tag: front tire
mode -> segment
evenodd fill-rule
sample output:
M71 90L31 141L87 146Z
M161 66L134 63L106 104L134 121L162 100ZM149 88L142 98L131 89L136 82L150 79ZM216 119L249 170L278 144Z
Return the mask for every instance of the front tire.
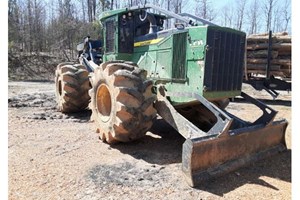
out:
M96 130L100 135L100 139L108 143L125 142L132 141L144 136L147 131L151 128L153 119L156 115L156 111L153 106L153 103L156 97L152 92L152 81L145 80L146 78L146 71L138 68L135 64L129 62L115 61L101 64L95 71L91 78L92 88L89 93L91 97L91 101L90 108L92 112L91 120L95 122L96 126Z

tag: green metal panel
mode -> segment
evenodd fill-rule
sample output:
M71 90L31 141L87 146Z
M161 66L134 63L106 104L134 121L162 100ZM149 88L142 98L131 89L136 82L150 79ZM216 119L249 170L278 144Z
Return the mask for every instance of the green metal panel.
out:
M172 38L173 37L169 36L167 37L163 40L157 44L157 48L161 50L168 49L172 48Z
M136 47L134 51L133 60L138 62L140 67L147 70L149 78L156 80L173 81L180 80L181 82L186 79L186 59L187 37L187 31L178 31L178 33L172 35L162 39L158 43L146 45L141 47Z
M171 91L192 92L201 95L203 94L203 81L204 67L204 62L206 39L206 33L207 27L190 27L186 29L188 30L186 49L186 61L187 59L186 68L186 81L182 82L172 82L166 83L166 90ZM183 97L170 97L172 104L177 105L183 104L195 101L194 99Z
M203 78L204 62L192 60L187 62L187 81L185 82L172 82L166 83L165 87L166 87L167 91L174 92L179 92L177 91L184 92L189 92L196 93L200 95L202 95L203 89ZM184 104L190 102L195 101L194 99L183 97L171 97L170 99L173 105Z
M189 47L187 50L187 60L204 60L205 53L205 49L207 33L207 28L206 26L204 27L190 27L188 28L189 34L189 40L188 38L189 43Z
M134 50L133 61L138 63L139 67L140 67L148 71L148 77L151 79L171 79L172 71L172 48L173 38L174 37L170 36L160 40L160 42L153 44L137 47Z
M161 49L157 51L157 57L156 70L158 74L157 78L162 78L160 77L167 78L171 78L172 70L173 69L169 66L172 66L172 60L169 58L172 58L172 53L171 48L167 49Z

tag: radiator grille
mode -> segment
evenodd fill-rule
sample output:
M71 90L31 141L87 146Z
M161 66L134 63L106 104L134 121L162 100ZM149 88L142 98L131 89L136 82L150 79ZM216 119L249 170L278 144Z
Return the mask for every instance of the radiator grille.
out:
M106 32L106 38L105 36L106 42L106 51L107 53L112 52L116 51L115 50L115 31L114 22L113 20L109 20L105 22Z
M205 65L204 84L207 91L230 91L241 90L243 74L244 57L245 45L245 35L235 32L231 32L224 30L208 29L207 36L207 44L205 60Z
M173 39L173 55L172 64L173 68L172 73L172 78L177 79L185 79L186 75L186 48L187 36L187 32L183 32L185 33L180 33L174 34Z

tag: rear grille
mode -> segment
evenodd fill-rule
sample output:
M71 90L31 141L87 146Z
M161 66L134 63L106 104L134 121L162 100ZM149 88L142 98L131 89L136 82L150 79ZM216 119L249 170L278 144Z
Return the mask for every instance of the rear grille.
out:
M113 20L109 20L105 22L106 32L106 38L105 36L106 42L106 53L113 52L115 51L115 31L114 22Z
M172 78L177 79L185 79L186 77L186 72L185 68L186 64L186 48L187 36L187 32L183 32L185 33L180 33L174 34L173 39L173 55L172 64L173 68L172 73Z
M211 28L208 28L207 35L207 44L205 62L205 66L204 83L206 91L230 91L241 90L243 74L244 57L245 45L245 35L235 32L231 32L224 30L219 30Z

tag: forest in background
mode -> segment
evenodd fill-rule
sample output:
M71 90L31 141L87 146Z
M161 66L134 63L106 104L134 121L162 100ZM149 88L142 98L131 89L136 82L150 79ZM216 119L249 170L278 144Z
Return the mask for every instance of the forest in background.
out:
M233 28L244 31L248 34L260 33L269 31L278 32L286 31L291 33L291 0L234 0L234 4L230 3L225 4L222 8L217 9L214 5L212 0L118 0L35 0L8 0L8 48L9 52L31 53L39 53L43 52L52 55L59 55L72 58L76 57L75 49L77 44L82 41L85 36L89 35L93 38L101 37L101 25L98 18L103 11L110 10L137 5L142 5L146 3L150 3L175 12L175 13L188 12L213 22L219 25Z

